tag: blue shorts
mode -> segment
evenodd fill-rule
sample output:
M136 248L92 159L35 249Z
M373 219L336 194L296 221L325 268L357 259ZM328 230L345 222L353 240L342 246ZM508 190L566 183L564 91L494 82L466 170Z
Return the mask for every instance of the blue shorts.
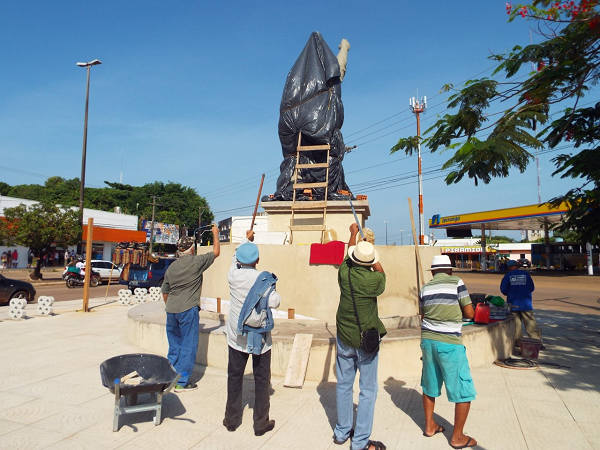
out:
M421 382L423 393L431 397L440 397L442 384L444 382L449 402L456 403L470 402L475 399L476 394L466 355L466 350L463 345L451 344L423 338L421 343L423 366Z

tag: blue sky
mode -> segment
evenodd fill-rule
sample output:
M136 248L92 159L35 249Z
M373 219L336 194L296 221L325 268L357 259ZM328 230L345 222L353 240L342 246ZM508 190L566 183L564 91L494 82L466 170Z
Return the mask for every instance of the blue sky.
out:
M388 221L388 243L400 243L400 228L406 245L411 226L406 197L412 197L416 222L418 218L417 158L388 152L400 137L415 134L416 124L407 104L410 97L427 95L429 107L421 122L424 130L446 109L440 87L450 82L457 86L475 76L490 76L493 63L487 57L530 42L529 23L520 19L508 24L504 1L356 2L288 2L110 1L99 2L57 1L0 2L0 130L0 180L12 185L44 182L48 176L80 177L86 78L86 71L75 62L99 59L104 63L91 69L86 186L103 187L105 181L119 182L140 185L158 180L183 183L207 198L218 220L234 215L251 214L262 172L267 174L263 194L273 193L282 158L277 129L279 105L286 76L313 31L319 31L335 53L342 37L351 43L342 98L345 109L343 132L346 144L359 146L344 158L345 179L355 194L368 194L372 214L366 225L375 231L378 245L386 243L384 221ZM434 214L450 215L537 203L538 194L535 162L523 175L514 170L510 177L477 187L469 180L447 187L440 172L434 172L451 154L431 154L423 147L425 222ZM550 161L558 152L540 154L541 200L547 200L576 185L573 181L550 177L554 169ZM403 180L378 187L377 180L389 177Z

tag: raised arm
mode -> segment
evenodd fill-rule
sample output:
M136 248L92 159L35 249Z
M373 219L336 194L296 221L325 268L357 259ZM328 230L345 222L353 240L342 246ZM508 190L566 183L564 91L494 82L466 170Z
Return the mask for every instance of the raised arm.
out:
M213 252L215 256L215 258L219 257L220 253L220 245L219 234L219 230L216 224L213 224L212 230L213 238Z
M348 243L348 248L356 245L356 238L359 232L359 228L357 223L352 223L349 228L350 233L350 237Z

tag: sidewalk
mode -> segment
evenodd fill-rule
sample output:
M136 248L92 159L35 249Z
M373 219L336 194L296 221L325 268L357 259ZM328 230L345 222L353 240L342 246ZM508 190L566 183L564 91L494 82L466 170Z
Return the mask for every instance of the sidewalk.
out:
M26 281L31 283L35 286L42 284L57 283L63 283L62 274L64 267L51 267L42 269L41 271L43 278L42 280L29 280L29 274L35 270L31 268L5 269L0 269L0 273L7 278Z
M91 299L92 313L80 313L81 301L68 301L57 303L54 317L36 317L34 308L28 309L31 318L20 321L7 321L8 308L0 308L0 335L3 341L0 352L0 449L141 449L349 449L350 441L341 447L332 443L332 428L335 424L335 383L306 382L303 389L284 389L282 379L272 379L271 417L277 421L275 429L261 437L254 437L252 426L253 383L251 377L246 378L244 400L250 406L245 409L243 424L235 433L229 433L222 424L226 395L226 372L197 365L193 375L200 389L187 393L166 395L163 404L163 423L155 427L148 412L121 416L119 432L112 433L114 396L100 383L99 364L111 356L140 351L126 341L127 307L120 307L111 297L106 305L102 299ZM571 368L543 367L539 370L511 370L492 365L472 372L479 397L474 402L464 431L478 440L480 449L600 449L600 316L537 310L536 315L543 328L548 351L542 353L542 360ZM442 395L436 405L436 420L448 430L431 438L422 437L423 417L419 379L389 379L380 385L372 438L384 442L388 449L448 449L454 407Z

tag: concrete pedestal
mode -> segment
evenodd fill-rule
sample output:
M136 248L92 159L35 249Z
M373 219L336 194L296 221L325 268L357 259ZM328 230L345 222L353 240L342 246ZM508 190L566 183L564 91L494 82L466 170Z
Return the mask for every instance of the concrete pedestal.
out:
M276 319L273 333L272 360L271 367L273 376L285 377L296 333L313 333L313 338L306 376L307 380L335 382L335 349L336 329L335 322ZM378 376L379 382L383 382L389 378L399 380L419 377L422 371L419 319L415 316L405 317L395 316L383 320L388 332L381 343ZM504 359L510 357L515 335L514 317L510 316L508 320L486 325L467 326L463 328L463 339L471 369L491 365L496 359ZM129 311L127 334L129 343L151 352L166 355L168 351L168 343L166 333L166 316L162 302L151 302L136 306ZM205 311L200 311L200 332L196 363L227 370L228 345L225 330L227 316ZM251 371L250 363L247 367L247 374Z
M350 236L349 227L355 220L349 201L327 201L326 225L331 230L335 230L338 240L347 242ZM290 232L291 209L292 201L274 201L272 202L261 202L261 206L268 214L268 232ZM295 213L294 225L317 225L322 224L322 210L313 211L299 211ZM293 244L321 243L321 231L294 231ZM353 204L362 228L370 215L368 200L354 200Z

